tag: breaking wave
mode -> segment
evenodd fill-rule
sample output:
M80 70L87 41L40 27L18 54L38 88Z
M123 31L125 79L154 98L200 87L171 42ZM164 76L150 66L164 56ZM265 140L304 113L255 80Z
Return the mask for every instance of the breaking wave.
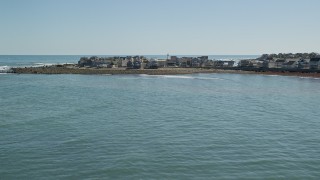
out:
M32 67L38 67L51 66L56 64L53 63L33 63Z
M205 80L222 80L221 78L207 77L197 77L191 76L171 75L150 75L142 74L139 76L150 77L166 78L179 79L190 79Z
M8 73L12 72L11 67L9 66L0 66L0 73Z

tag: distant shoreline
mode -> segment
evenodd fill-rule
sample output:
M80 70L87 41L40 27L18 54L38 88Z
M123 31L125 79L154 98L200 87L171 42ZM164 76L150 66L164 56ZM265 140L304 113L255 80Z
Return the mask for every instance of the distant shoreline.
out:
M310 77L315 77L320 78L320 73L313 73L295 72L281 71L277 72L271 71L251 71L243 70L235 69L237 70L229 69L216 69L194 68L170 68L148 69L136 69L114 68L81 68L70 65L59 67L56 66L36 67L12 68L12 73L21 74L108 74L112 75L131 74L136 74L159 75L176 75L183 74L206 73L221 73L244 74L249 74L272 75L289 76Z

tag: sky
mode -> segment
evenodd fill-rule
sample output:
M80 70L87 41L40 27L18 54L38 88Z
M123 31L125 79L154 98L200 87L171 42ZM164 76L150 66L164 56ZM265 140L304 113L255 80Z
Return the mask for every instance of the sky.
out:
M86 54L95 55L122 55L126 54L153 55L169 54L192 55L259 55L265 53L273 53L320 52L320 0L315 0L0 0L0 55L82 55Z

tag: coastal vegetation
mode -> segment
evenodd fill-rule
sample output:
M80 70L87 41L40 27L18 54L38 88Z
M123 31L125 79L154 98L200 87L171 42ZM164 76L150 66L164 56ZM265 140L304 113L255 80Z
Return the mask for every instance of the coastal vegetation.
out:
M294 58L298 58L307 59L319 57L319 54L314 52L310 53L286 53L270 54L264 54L260 57L257 59L270 59L281 58L285 59Z

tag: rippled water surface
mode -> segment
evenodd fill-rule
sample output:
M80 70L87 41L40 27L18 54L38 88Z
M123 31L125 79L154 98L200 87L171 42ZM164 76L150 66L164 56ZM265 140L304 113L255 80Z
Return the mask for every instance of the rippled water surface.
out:
M320 175L320 92L320 80L311 78L254 75L220 74L202 74L171 76L125 75L26 75L0 74L0 179L117 179L210 179L215 178L224 179L255 178L318 179Z

